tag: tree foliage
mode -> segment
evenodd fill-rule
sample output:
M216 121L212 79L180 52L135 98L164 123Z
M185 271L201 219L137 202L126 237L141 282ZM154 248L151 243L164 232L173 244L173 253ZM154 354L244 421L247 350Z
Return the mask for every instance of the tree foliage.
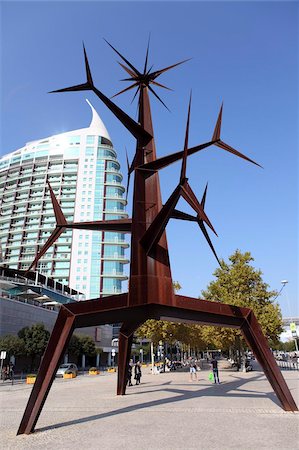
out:
M25 327L19 331L18 336L24 343L24 350L26 355L31 356L41 356L44 352L48 342L50 335L49 331L45 329L45 325L41 323L37 323L29 327Z
M87 356L94 356L96 353L95 343L91 337L86 335L78 335L74 334L71 338L68 347L68 353L77 356L84 354Z
M85 336L81 335L83 336L79 336L79 338L81 349L81 353L82 353L88 356L94 356L96 353L95 344L93 340L90 336Z
M23 342L24 349L24 353L31 357L31 363L30 368L32 371L34 361L36 357L42 356L46 348L50 335L49 331L45 329L45 325L41 323L37 323L28 328L28 326L23 328L18 332L18 336Z
M217 278L210 283L205 291L202 291L202 296L207 300L220 302L237 306L251 308L256 316L265 335L273 341L277 341L280 334L283 330L282 325L282 316L278 304L273 303L273 299L277 296L277 292L269 290L268 284L263 281L261 270L256 269L250 264L254 259L249 252L242 253L237 249L234 254L229 257L229 263L221 262L222 268L217 268L213 275ZM234 340L234 336L241 333L228 329L225 333L222 327L219 331L227 345ZM217 332L214 327L209 327L205 334L207 336L212 333L214 334L213 339L217 340Z
M24 344L23 340L16 336L12 335L5 335L0 338L0 348L1 352L3 350L7 352L7 356L8 360L11 356L18 356L23 354L24 352Z

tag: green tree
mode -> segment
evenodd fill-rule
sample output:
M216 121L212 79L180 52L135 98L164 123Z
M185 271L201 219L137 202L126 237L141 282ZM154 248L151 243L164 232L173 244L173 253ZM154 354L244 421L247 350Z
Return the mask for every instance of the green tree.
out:
M7 359L10 359L11 356L18 356L24 354L24 345L23 340L16 336L12 335L5 335L0 338L0 350L5 350L7 353Z
M67 352L69 355L77 357L80 355L81 351L81 346L80 339L77 334L73 334L69 342Z
M73 334L70 340L67 351L70 357L74 357L78 358L80 355L84 354L87 356L95 356L97 352L96 349L95 344L93 340L90 336L84 335L79 335Z
M36 357L41 357L43 354L47 345L50 335L49 331L45 329L44 324L38 323L30 327L25 327L18 332L18 336L23 342L25 354L31 358L30 370L32 370L34 362Z
M178 281L174 281L173 283L173 287L176 292L180 290L181 290L182 287L181 286L179 282Z
M94 340L89 336L81 335L79 336L78 336L80 344L80 353L84 354L87 356L93 356L96 354L96 350Z
M242 253L237 249L234 254L229 257L229 264L221 260L221 268L217 268L213 275L217 278L209 284L206 290L202 291L202 296L207 300L219 302L238 306L251 308L256 316L266 337L270 340L270 344L278 341L279 336L283 330L282 325L282 317L279 305L274 303L274 299L278 292L269 290L268 284L263 281L261 271L255 268L250 264L254 259L249 252ZM203 331L206 341L215 343L216 348L226 349L232 346L243 349L244 342L241 338L240 331L222 328L206 327Z

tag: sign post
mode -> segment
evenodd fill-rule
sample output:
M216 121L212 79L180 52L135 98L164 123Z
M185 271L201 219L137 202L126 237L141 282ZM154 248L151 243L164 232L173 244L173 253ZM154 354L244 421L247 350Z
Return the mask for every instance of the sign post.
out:
M296 352L298 352L297 333L296 323L295 322L291 322L290 324L290 328L292 335L293 339L294 337Z
M4 378L2 370L3 370L3 362L6 358L6 356L7 352L5 351L1 351L0 357L1 361L0 368L0 375L2 379L3 377L3 383L5 380L5 378Z
M114 348L113 348L111 352L112 360L112 367L114 367L114 360L116 352Z

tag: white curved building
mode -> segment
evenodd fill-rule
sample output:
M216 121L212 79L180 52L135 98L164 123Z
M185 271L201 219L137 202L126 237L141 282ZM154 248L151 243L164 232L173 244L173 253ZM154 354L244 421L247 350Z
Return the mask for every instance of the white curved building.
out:
M24 147L0 158L0 237L2 262L12 268L24 270L29 267L37 251L44 243L55 227L55 219L46 182L47 177L68 221L84 221L118 219L127 217L125 210L124 188L117 155L105 126L92 105L88 102L92 111L92 120L89 127L68 132L27 143ZM95 232L80 230L66 230L38 263L38 271L85 294L87 299L121 292L121 281L127 278L123 272L123 266L127 261L124 251L128 246L122 233Z

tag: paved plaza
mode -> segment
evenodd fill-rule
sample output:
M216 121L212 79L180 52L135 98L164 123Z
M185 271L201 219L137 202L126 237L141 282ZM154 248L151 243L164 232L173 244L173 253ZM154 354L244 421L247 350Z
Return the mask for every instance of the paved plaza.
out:
M143 370L142 385L127 388L127 396L116 396L116 374L106 374L95 376L80 376L73 380L56 379L53 385L39 420L34 434L15 436L32 387L21 382L12 386L6 382L0 385L1 413L1 449L80 449L84 448L103 449L182 449L227 450L232 449L245 450L262 449L299 450L299 414L286 412L281 409L269 383L261 371L246 372L220 371L221 385L215 385L208 380L208 371L204 370L198 373L198 381L189 382L189 372L171 372L152 376L148 368ZM299 403L298 371L287 371L283 374L298 405Z

